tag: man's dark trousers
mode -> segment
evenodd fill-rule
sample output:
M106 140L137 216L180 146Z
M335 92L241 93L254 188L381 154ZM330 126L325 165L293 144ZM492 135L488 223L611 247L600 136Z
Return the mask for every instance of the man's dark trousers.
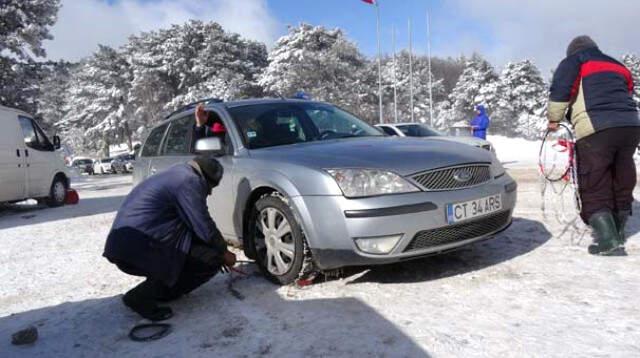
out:
M170 287L161 281L152 278L148 278L127 293L133 295L137 301L141 300L146 301L170 301L178 298L194 290L207 282L221 270L222 265L221 256L216 253L215 249L208 246L198 239L194 239L188 255L185 260L184 266L176 283Z
M581 218L588 223L590 216L598 212L605 211L615 212L631 210L633 199L633 190L636 184L636 168L633 157L640 141L640 127L619 127L601 131L579 140L576 145L577 150L578 178L579 191L582 203Z

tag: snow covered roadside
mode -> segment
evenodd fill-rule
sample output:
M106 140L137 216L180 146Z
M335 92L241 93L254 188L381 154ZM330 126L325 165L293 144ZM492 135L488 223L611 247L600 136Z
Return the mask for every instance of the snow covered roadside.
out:
M630 256L621 258L599 258L586 255L584 233L554 221L543 222L537 185L525 179L519 187L519 202L513 227L495 239L448 255L369 269L348 269L342 279L325 282L304 290L274 286L255 274L252 265L241 268L253 274L234 282L232 286L246 298L242 301L228 292L229 276L219 276L191 295L172 305L177 315L171 320L175 330L167 337L154 343L133 343L125 335L138 318L121 305L120 295L139 280L121 273L101 256L104 240L117 208L130 188L128 176L111 176L104 178L87 178L77 185L82 198L79 206L36 210L23 208L0 211L0 357L40 356L146 356L163 357L186 356L271 356L275 357L330 356L640 356L640 285L640 233L631 238L628 248ZM41 338L31 347L10 346L10 334L30 324L38 326ZM634 233L640 232L640 219L635 218L630 226Z

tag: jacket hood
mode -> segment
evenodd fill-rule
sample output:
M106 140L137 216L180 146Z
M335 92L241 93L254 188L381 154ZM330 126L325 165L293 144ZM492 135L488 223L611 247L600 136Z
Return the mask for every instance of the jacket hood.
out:
M582 51L593 48L599 48L595 41L588 36L585 35L574 38L568 46L567 51L567 57L574 55Z
M465 144L425 138L366 137L358 138L314 142L260 149L251 151L251 156L262 161L275 161L279 165L294 164L316 169L345 168L361 168L387 170L404 176L434 169L470 163L490 163L492 159L488 151Z
M481 116L486 116L486 109L484 105L478 105L476 108L480 113Z

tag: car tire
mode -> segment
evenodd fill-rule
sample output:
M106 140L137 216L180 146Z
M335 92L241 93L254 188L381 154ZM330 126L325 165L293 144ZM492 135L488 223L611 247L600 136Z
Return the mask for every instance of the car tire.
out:
M258 199L250 215L248 225L249 233L246 244L256 251L256 263L263 274L271 281L277 284L286 285L293 283L298 277L303 267L305 250L303 232L290 207L281 197L272 195ZM271 233L267 238L264 232ZM266 223L266 230L261 229ZM279 234L278 229L283 229ZM283 225L285 220L287 225Z
M59 207L64 205L66 197L67 186L65 181L61 176L56 176L53 181L51 186L49 195L45 201L46 205L50 207Z

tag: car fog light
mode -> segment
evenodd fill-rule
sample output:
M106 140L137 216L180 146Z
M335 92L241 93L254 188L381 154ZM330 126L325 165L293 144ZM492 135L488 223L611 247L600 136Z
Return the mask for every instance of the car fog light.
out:
M387 254L391 252L395 247L403 235L393 235L389 236L378 237L360 238L356 238L355 241L358 249L366 253L373 254Z

